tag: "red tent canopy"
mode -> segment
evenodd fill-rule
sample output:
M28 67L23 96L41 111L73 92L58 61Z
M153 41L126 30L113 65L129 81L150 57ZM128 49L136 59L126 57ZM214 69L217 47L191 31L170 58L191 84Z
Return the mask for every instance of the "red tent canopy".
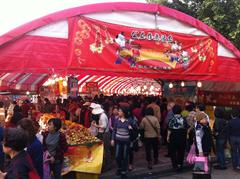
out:
M162 90L161 87L161 83L158 82L153 79L136 77L128 77L108 76L88 75L80 75L77 77L79 81L78 83L79 85L79 91L82 92L87 92L87 91L86 87L87 83L97 83L98 85L98 89L104 92L107 92L111 94L122 93L129 91L131 89L136 90L138 86L145 86L148 88L152 87L154 90L158 92Z
M34 91L38 91L39 87L41 87L44 82L48 79L48 75L46 74L41 74L23 73L5 73L0 75L0 90L4 91L5 90L17 90Z

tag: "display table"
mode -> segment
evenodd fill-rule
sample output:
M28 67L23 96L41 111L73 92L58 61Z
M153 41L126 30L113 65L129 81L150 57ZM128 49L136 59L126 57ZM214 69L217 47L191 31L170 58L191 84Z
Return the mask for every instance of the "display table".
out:
M102 165L103 161L103 146L102 142L98 142L100 143L82 145L74 146L70 146L67 153L65 154L66 160L64 164L63 174L65 174L72 171L77 172L77 175L81 175L90 176L91 174L95 174L92 176L98 176L101 172Z

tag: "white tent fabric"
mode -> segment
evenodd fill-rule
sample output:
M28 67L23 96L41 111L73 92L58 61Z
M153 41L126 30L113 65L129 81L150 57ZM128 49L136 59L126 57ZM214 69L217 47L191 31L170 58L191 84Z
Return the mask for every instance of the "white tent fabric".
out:
M3 2L2 1L0 8L0 36L9 31L19 26L28 22L49 14L62 10L74 7L90 4L100 3L113 2L137 2L144 3L147 1L143 0L90 0L56 0L52 1L48 0L8 0Z
M169 17L159 15L155 15L147 13L141 12L124 12L124 13L115 11L117 12L107 12L90 14L84 15L87 17L105 22L117 24L126 26L130 26L138 28L142 28L155 29L156 27L161 30L170 31L188 34L200 36L207 36L206 33L196 28L182 22L176 20L176 19ZM33 31L28 33L28 35L42 36L62 38L67 39L68 37L68 25L67 20L63 20L58 22L46 25ZM226 48L223 45L219 43L218 54L219 56L234 57L236 56ZM138 22L142 20L140 19L144 19L141 24ZM127 21L124 19L128 19Z

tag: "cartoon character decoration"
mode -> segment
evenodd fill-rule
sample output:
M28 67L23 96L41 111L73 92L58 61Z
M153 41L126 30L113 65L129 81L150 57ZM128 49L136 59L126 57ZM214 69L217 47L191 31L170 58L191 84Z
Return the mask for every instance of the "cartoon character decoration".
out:
M121 32L121 33L117 35L115 41L120 47L120 48L124 48L126 43L126 38L125 40L124 32Z
M175 42L171 45L171 51L174 52L181 51L182 48L181 43L180 45L177 41L173 41Z
M184 68L186 68L190 65L189 64L190 57L188 52L182 49L182 44L176 41L174 41L171 45L171 50L166 53L167 57L168 55L170 59L170 62L174 63L175 61L180 64L183 64Z
M189 61L190 57L187 51L182 51L181 55L180 59L181 58L185 69L186 68L189 66Z
M131 63L130 61L131 67L135 67L136 66L136 62L140 57L140 46L138 45L134 46L133 45L132 52L132 56L131 61L132 59Z
M125 37L124 32L121 32L116 36L115 41L119 46L119 47L116 53L117 54L117 58L115 62L115 64L121 64L124 59L126 58L127 63L129 63L131 67L135 67L136 61L136 56L137 58L140 54L139 50L133 48L132 44L130 44L134 41L131 39L127 40ZM131 55L127 55L127 58L125 57L123 57L122 52L123 54L125 49L130 50L131 50L132 54Z
M153 60L165 62L166 63L165 69L169 69L166 67L175 68L177 65L186 68L189 66L190 62L190 56L188 51L184 50L183 51L182 45L183 46L181 42L175 40L161 42L164 46L164 51L163 49L148 51L148 47L144 48L139 44L135 43L132 42L134 41L132 38L128 39L125 36L124 32L122 32L118 34L114 40L115 44L117 44L118 47L116 51L117 58L115 62L115 64L121 64L123 61L129 63L131 68L132 67L136 67L136 64L141 61L141 56L146 57L146 55L148 56L149 60Z

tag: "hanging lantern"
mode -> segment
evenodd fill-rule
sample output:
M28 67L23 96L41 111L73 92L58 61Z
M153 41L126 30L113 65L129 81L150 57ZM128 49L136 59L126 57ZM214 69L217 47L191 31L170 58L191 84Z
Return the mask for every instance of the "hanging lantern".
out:
M198 81L197 83L197 87L200 88L202 87L202 82Z
M66 87L67 86L67 82L65 81L63 81L63 86Z
M184 81L182 81L181 84L182 87L186 86L185 85Z
M169 87L170 89L173 88L173 83L171 83L173 82L169 83Z

